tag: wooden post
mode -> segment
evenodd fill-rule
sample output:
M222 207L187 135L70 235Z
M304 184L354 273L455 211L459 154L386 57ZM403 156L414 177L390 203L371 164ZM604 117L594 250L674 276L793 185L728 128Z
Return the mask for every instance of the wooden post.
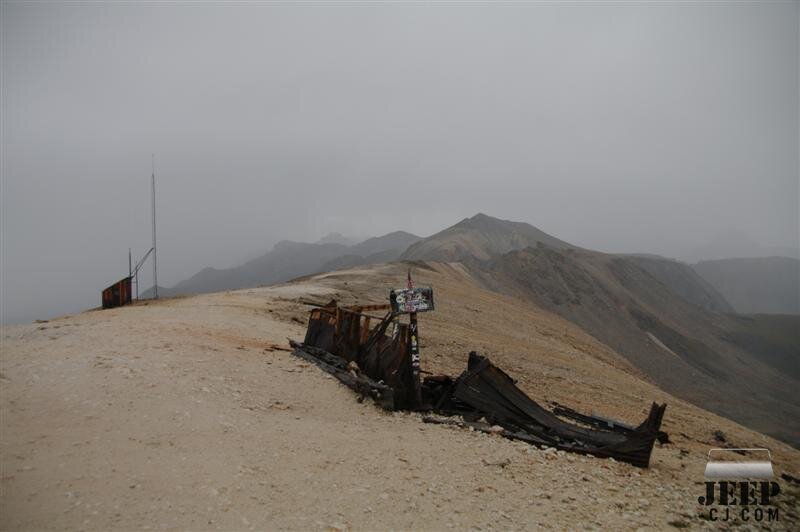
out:
M417 312L412 312L408 315L410 319L409 326L410 339L409 346L409 351L411 356L414 399L416 408L421 408L422 404L420 376L420 362ZM413 282L411 278L411 272L409 267L407 282L407 289L413 290ZM407 300L409 310L411 306L411 301Z
M420 375L420 359L418 337L417 313L415 312L410 314L410 322L409 326L410 334L410 349L412 368L412 373L414 389L414 397L417 409L422 406Z

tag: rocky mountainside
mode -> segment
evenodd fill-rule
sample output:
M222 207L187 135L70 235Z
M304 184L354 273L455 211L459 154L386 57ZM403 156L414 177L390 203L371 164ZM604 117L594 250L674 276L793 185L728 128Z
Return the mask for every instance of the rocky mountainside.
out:
M800 350L792 352L797 343L790 331L800 329L800 317L778 325L767 323L768 317L760 317L756 322L713 311L693 303L675 290L675 273L689 268L675 267L668 282L661 282L665 269L655 268L650 259L643 266L641 258L610 255L586 250L562 250L542 246L512 252L470 268L485 285L495 290L522 298L557 314L575 324L622 355L651 380L670 393L800 446L800 401L795 392L800 383L797 372L787 372L786 368L797 367ZM690 274L680 278L679 288L687 286L685 279L695 280ZM704 295L703 302L714 301Z
M800 402L794 392L799 383L795 369L798 364L797 335L790 330L793 326L800 331L800 319L776 323L768 317L737 318L723 295L688 264L656 256L612 255L576 248L527 224L499 220L480 214L415 244L400 257L406 259L460 261L489 289L516 296L564 317L619 353L643 374L673 394L800 446L800 416ZM734 402L730 400L731 394L741 393L743 386L749 391Z
M719 260L702 261L692 267L706 281L722 294L737 312L749 314L756 313L783 314L800 314L800 259L785 257L767 257L763 258L735 258Z

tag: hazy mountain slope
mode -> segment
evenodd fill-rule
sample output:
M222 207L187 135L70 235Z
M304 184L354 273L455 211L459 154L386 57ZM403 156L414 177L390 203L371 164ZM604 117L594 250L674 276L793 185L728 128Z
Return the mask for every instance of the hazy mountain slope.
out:
M800 380L800 317L795 315L781 315L758 314L732 317L735 324L728 332L723 339L758 355L761 360L793 378Z
M349 237L348 237L338 232L331 232L319 240L314 243L319 244L340 244L350 246L355 244L359 241Z
M636 367L665 390L743 423L800 445L800 401L795 392L800 383L797 377L780 370L781 365L794 363L791 358L765 355L776 344L789 354L792 343L784 337L792 325L772 329L772 340L763 340L763 329L771 326L762 322L758 327L745 324L731 316L710 312L685 300L641 266L637 258L609 255L583 250L562 250L540 247L511 252L473 269L487 286L531 301L566 318L624 356ZM793 326L800 328L800 317Z
M262 256L237 267L225 269L207 268L170 288L159 288L160 294L165 296L181 294L204 293L278 283L298 277L345 267L395 260L408 246L420 240L418 236L402 231L397 231L382 236L368 239L351 247L333 241L346 239L338 233L333 233L322 239L333 242L312 244L286 241L278 242L271 251Z
M673 292L686 300L700 307L711 311L732 313L734 309L719 292L686 263L659 257L631 256L631 260L647 271L654 277L669 288Z
M328 271L368 264L394 261L410 246L421 240L421 237L402 231L397 231L382 236L368 239L349 248L347 254L336 258L325 264L321 271Z
M275 245L270 252L241 266L225 269L206 268L188 279L177 284L171 288L171 293L204 293L270 284L321 271L325 263L346 253L349 247L339 244L313 244L283 241Z
M350 247L349 253L365 257L390 251L400 250L400 254L413 244L421 240L421 237L404 231L395 231L379 237L373 237Z
M686 260L692 262L710 261L727 259L732 257L745 258L772 257L791 257L800 260L800 249L797 245L791 246L781 246L765 245L759 242L751 235L741 229L727 228L716 233L701 245L692 248L681 256Z
M468 259L487 260L494 256L541 243L557 248L570 248L575 247L525 223L502 220L482 214L477 214L471 218L467 218L452 226L420 241L413 245L399 257L404 260L458 261Z
M694 270L721 293L737 312L748 313L800 314L800 260L786 257L767 257L765 258L737 258L699 262L693 266Z
M363 265L395 261L401 254L404 248L388 250L365 256L353 254L347 254L333 259L325 263L319 272L330 271L346 268L350 268Z
M172 288L164 287L159 285L158 289L158 293L159 297L171 297L181 295ZM139 298L143 300L152 298L154 295L154 291L152 286L139 293ZM134 296L135 298L135 291Z

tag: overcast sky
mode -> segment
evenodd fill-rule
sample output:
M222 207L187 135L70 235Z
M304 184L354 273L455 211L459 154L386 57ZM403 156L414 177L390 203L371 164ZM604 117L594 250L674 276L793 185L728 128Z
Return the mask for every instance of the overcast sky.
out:
M100 289L127 274L128 246L139 256L149 247L151 152L157 155L160 284L170 286L207 266L228 267L265 252L279 239L314 241L332 231L364 237L402 229L425 236L478 212L530 223L562 239L603 251L652 252L694 260L714 238L752 240L748 245L798 247L799 4L795 2L631 4L449 3L423 4L199 4L3 3L2 14L2 320L32 319L99 305Z

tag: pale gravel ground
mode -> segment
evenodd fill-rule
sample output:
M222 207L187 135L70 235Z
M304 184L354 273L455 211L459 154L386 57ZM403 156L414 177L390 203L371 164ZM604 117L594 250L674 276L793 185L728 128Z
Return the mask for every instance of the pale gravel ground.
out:
M65 317L46 323L3 327L0 390L0 527L4 530L216 529L229 530L298 529L397 529L670 528L669 522L708 526L696 513L710 431L721 427L733 441L770 446L777 458L778 468L797 475L800 452L672 398L636 378L621 358L554 316L491 293L473 292L457 267L440 265L436 271L418 271L418 278L437 287L437 311L421 318L425 368L456 373L463 368L468 348L484 349L538 400L552 399L591 411L599 401L602 412L639 422L652 399L669 401L665 425L676 444L655 448L651 469L642 470L607 460L544 451L497 437L423 423L416 415L383 412L367 401L363 403L331 377L286 352L264 350L272 343L286 344L286 337L303 338L305 316L299 298L322 301L334 297L378 303L402 274L400 266L327 275L297 284L191 297ZM783 503L780 527L796 529L796 491Z

